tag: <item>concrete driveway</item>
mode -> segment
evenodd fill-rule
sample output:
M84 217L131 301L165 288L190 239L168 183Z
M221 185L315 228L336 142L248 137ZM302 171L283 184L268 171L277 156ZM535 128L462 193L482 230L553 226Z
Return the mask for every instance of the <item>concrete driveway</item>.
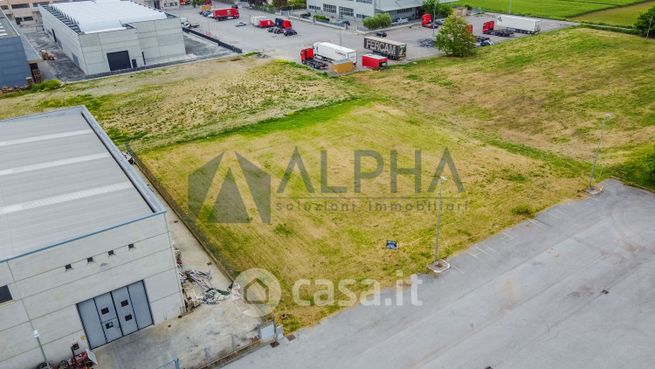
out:
M649 368L655 360L655 257L655 195L611 180L604 182L605 192L585 200L561 204L542 212L535 218L522 223L472 247L468 251L450 259L453 268L439 278L423 277L418 292L424 306L358 306L328 319L316 327L300 331L296 340L284 342L276 348L266 347L230 365L229 369L252 368L348 368L401 369L406 368L527 369L556 368L560 369ZM395 291L381 297L393 297Z

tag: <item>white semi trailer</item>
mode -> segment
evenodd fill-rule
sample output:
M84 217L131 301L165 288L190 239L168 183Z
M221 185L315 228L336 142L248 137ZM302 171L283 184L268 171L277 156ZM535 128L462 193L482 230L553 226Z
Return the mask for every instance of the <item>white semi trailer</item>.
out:
M356 51L351 49L334 44L326 42L317 42L313 44L315 58L317 58L329 61L335 61L350 60L353 64L357 65L357 56Z
M522 17L507 15L499 15L496 19L496 25L516 32L523 33L536 33L541 31L541 20L532 18Z

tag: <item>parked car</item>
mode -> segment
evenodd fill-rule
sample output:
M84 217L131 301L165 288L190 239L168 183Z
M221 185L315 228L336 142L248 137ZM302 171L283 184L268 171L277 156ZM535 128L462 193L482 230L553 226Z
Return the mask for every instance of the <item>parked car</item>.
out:
M275 31L277 28L278 27L269 27L267 30L267 32L271 33Z
M235 25L235 27L242 27L248 25L244 22L240 21L241 22L237 22Z
M285 29L276 27L274 27L272 33L277 34L283 34L285 31Z
M284 32L284 36L290 36L297 35L297 32L295 30L291 29L284 29L283 34Z
M311 17L311 13L309 12L305 12L298 15L302 18L309 18Z
M339 26L345 27L346 26L350 26L350 22L347 20L341 19L337 19L334 23Z
M431 22L431 23L424 24L423 27L429 28L432 29L436 29L440 26L439 24L435 22Z
M397 18L394 23L397 24L405 24L409 22L409 19L407 18Z
M378 37L387 37L387 33L383 31L379 31L374 34Z

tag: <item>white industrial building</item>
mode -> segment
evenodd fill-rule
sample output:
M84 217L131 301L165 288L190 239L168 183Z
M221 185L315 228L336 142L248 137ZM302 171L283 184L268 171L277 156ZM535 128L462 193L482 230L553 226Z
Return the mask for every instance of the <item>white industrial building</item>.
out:
M83 348L95 348L147 327L178 316L184 312L184 301L165 217L165 209L83 106L69 109L0 121L0 250L0 369L34 368L44 359L34 331L38 331L39 340L49 361L55 363L70 356L72 345L77 343Z
M307 10L333 18L344 19L357 19L361 20L379 13L388 13L394 21L399 18L418 19L422 14L423 0L307 0ZM440 3L450 3L458 0L444 0Z
M45 32L59 45L66 54L86 75L92 75L131 69L183 59L186 55L184 40L180 19L168 14L130 1L110 0L65 2L39 6Z

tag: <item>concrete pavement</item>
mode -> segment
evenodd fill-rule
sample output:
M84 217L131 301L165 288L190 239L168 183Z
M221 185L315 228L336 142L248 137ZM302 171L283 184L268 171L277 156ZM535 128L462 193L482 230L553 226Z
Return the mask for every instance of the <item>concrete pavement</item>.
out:
M417 291L423 306L357 306L328 319L318 326L300 331L296 340L284 342L276 348L266 347L231 364L228 368L323 368L420 369L436 368L497 369L556 368L561 369L646 368L655 360L655 313L655 195L611 180L603 182L605 192L585 200L561 204L539 213L536 217L475 245L465 252L450 259L453 268L437 279L424 275ZM396 291L388 291L381 298L393 298Z

